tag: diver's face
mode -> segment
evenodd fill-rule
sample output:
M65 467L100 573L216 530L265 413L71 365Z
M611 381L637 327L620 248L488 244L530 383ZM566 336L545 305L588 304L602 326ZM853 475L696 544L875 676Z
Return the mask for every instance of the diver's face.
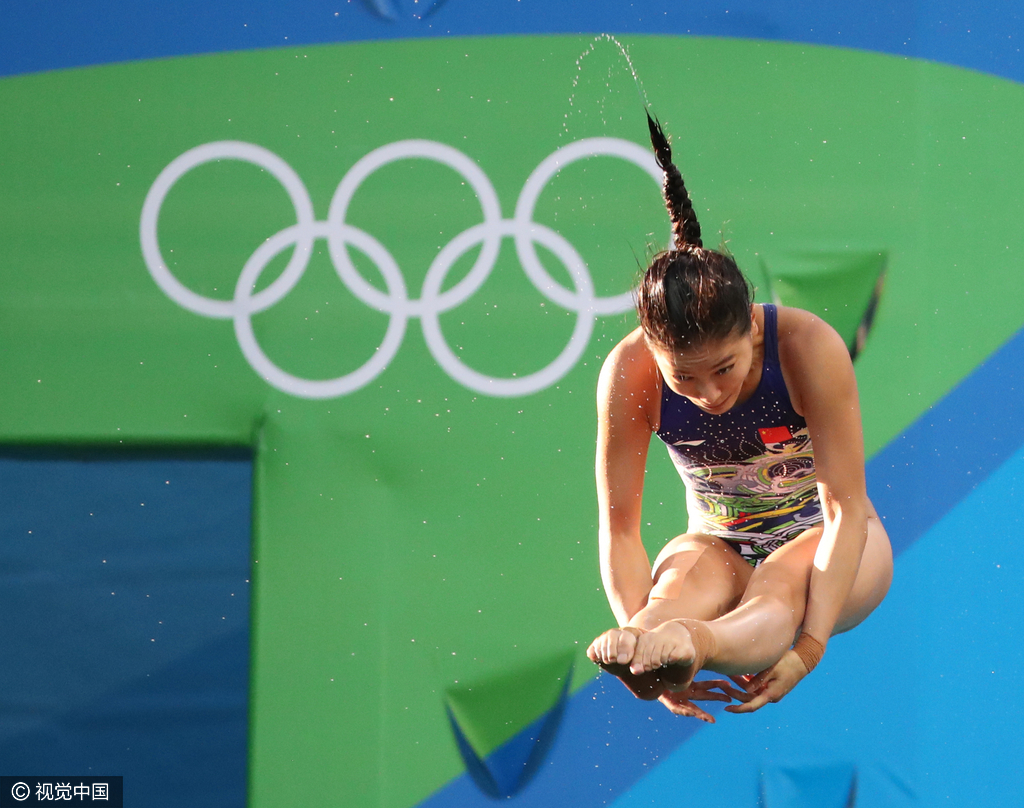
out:
M665 382L672 391L687 398L702 410L711 414L722 414L735 406L743 390L744 383L751 372L754 357L753 330L745 334L739 334L682 351L655 345L649 346Z

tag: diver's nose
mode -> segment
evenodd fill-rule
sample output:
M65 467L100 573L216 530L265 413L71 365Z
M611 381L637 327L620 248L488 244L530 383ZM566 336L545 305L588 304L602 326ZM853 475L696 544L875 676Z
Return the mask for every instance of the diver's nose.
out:
M698 385L697 393L700 400L706 405L713 408L721 402L721 388L710 382L705 382Z

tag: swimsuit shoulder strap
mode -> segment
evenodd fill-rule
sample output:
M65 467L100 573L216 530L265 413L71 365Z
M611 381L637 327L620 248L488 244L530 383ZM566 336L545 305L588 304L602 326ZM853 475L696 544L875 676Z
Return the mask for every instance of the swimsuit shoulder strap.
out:
M764 319L764 353L765 361L777 366L779 362L777 321L778 313L775 304L762 304Z

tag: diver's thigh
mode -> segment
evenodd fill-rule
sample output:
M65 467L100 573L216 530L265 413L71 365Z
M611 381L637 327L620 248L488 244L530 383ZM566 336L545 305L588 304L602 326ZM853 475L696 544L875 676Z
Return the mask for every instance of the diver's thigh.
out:
M758 568L748 584L742 602L767 593L801 602L805 607L815 555L824 528L819 526L806 531L771 554ZM850 630L861 622L882 602L891 582L893 565L891 548L888 537L880 519L873 513L868 519L868 533L856 579L837 620L833 635Z
M716 613L733 608L744 592L752 570L735 549L722 540L705 534L683 534L670 541L660 553L654 565L651 599L681 600L693 603L719 604L710 608Z
M758 596L771 595L797 601L801 612L806 599L814 557L823 531L822 525L804 531L796 537L772 552L756 569L750 579L742 599L744 603Z
M891 545L883 524L876 514L868 518L868 534L857 577L850 595L838 620L833 634L844 632L856 626L880 605L890 587L893 571L893 559Z

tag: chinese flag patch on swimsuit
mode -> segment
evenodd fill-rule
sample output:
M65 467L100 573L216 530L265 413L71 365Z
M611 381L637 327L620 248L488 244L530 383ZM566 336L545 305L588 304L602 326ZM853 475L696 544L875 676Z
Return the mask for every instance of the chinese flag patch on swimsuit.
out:
M793 436L790 430L787 426L778 426L776 427L762 428L758 430L762 442L766 444L775 443L781 443L791 439Z

